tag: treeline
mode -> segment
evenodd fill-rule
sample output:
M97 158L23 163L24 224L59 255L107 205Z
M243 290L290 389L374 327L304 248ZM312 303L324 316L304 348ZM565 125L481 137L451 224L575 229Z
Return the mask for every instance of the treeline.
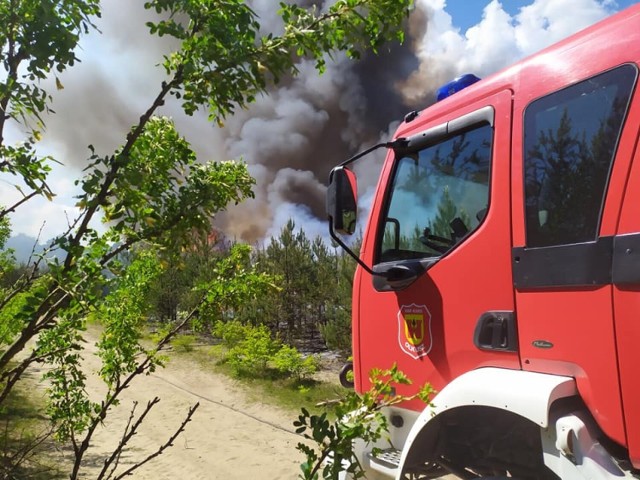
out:
M348 356L351 348L351 291L355 262L338 248L326 244L320 237L310 238L291 219L276 236L262 246L253 246L229 241L218 231L205 236L195 236L190 247L154 251L154 255L160 266L160 273L151 280L147 301L148 307L147 316L150 323L162 327L178 322L199 303L204 294L207 299L200 307L190 326L195 332L212 333L217 322L236 321L243 325L266 326L273 337L306 351L316 351L324 346ZM149 255L148 250L144 248L127 254L126 263L135 262L142 254Z

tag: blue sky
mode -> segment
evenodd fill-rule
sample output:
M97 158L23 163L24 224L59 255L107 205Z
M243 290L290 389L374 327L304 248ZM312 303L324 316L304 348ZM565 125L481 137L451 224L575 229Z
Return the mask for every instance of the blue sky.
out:
M454 25L464 31L476 24L480 21L484 9L489 2L488 0L447 0L445 10L451 15ZM506 12L513 16L517 14L520 8L531 3L531 0L504 0L501 3Z
M470 27L478 23L481 19L483 10L490 1L488 0L447 0L445 9L452 17L454 26L458 27L464 32ZM501 3L504 10L512 16L516 16L522 7L532 4L532 0L502 0ZM616 0L611 6L617 10L621 10L637 2L630 0Z

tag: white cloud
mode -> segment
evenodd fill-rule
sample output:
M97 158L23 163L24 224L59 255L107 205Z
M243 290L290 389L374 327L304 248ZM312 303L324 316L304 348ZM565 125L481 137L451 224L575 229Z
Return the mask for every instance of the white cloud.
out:
M71 204L65 204L57 202L51 202L39 197L35 197L19 207L18 211L10 215L11 229L13 234L23 233L32 237L39 237L41 242L47 241L57 235L61 234L68 225L79 213L78 209ZM12 196L8 190L3 190L0 196L0 203L8 205L15 196Z
M518 49L525 55L531 54L584 28L607 16L612 13L612 2L591 0L537 0L530 5L523 7L516 17L515 33Z
M416 51L420 59L420 67L402 86L403 93L408 100L426 99L441 85L461 74L470 73L483 77L495 72L524 57L534 53L614 13L615 2L608 0L536 0L523 7L513 16L506 12L500 0L493 0L485 7L481 20L464 32L453 25L452 18L446 11L446 2L442 0L417 0L418 7L426 11L430 20L425 33Z

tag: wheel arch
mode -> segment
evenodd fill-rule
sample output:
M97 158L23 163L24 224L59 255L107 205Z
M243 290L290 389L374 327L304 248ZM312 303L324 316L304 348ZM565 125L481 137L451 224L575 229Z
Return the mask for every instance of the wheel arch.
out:
M426 460L430 461L435 459L437 444L441 440L439 432L444 420L464 410L467 414L470 410L478 413L502 411L504 416L515 415L540 428L548 428L551 405L557 400L578 395L575 381L572 377L559 376L515 370L487 367L468 372L456 378L437 394L431 405L419 415L408 435L401 458L399 472L404 472L407 466Z

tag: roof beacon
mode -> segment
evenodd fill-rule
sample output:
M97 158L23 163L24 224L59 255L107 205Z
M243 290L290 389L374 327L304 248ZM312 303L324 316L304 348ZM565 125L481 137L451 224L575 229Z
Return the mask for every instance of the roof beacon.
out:
M437 92L437 101L440 101L477 82L481 79L473 74L465 74L456 78L450 82L440 87Z

